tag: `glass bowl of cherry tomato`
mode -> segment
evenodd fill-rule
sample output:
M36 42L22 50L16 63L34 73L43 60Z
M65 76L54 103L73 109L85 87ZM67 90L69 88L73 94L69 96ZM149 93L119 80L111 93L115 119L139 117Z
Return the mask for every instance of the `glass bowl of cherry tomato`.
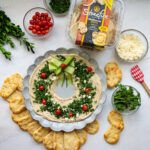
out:
M52 30L54 25L54 20L52 15L49 11L45 9L40 7L35 7L37 8L33 8L28 11L25 15L23 20L23 24L25 29L27 33L35 37L44 38L48 36Z

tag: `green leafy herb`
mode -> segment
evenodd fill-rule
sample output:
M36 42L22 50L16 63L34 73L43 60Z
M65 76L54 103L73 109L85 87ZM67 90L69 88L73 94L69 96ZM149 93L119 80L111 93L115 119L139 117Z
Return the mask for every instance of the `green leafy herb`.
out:
M113 102L117 110L122 111L128 110L130 111L135 109L139 106L141 105L140 96L139 92L138 94L136 94L134 93L134 89L131 87L129 85L129 87L119 84L121 85L118 85L119 90L113 95L114 97L114 102Z
M69 10L70 4L70 0L51 0L49 4L54 12L57 13L61 14L67 12Z
M22 30L19 25L15 25L15 24L11 22L10 18L6 15L4 11L0 10L0 50L5 57L5 58L10 60L11 58L11 52L7 51L3 46L7 44L9 44L12 49L13 47L14 49L15 45L12 40L11 37L14 37L26 46L28 51L32 51L30 52L34 53L34 49L33 51L34 46L33 43L30 43L27 38L23 37L25 36L25 34Z

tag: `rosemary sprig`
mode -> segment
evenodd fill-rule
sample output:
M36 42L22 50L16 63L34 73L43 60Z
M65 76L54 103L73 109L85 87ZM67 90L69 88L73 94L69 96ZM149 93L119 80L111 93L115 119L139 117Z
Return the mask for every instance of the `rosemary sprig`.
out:
M11 48L14 48L15 46L14 42L12 41L11 37L15 37L18 41L19 40L21 44L23 43L27 48L27 50L32 52L33 54L34 52L34 44L29 42L27 38L25 38L25 34L22 30L19 25L15 25L15 24L11 22L10 18L6 15L4 11L0 10L0 50L5 57L5 58L10 60L11 58L11 53L8 51L3 47L5 44L9 44Z

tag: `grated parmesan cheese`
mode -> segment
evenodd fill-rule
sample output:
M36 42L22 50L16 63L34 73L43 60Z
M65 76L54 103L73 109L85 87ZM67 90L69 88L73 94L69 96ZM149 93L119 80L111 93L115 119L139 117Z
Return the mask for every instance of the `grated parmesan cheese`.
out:
M123 60L134 61L140 59L143 55L145 50L145 46L143 42L138 35L132 34L125 34L123 35L122 35L117 46L117 52L120 58L125 59Z

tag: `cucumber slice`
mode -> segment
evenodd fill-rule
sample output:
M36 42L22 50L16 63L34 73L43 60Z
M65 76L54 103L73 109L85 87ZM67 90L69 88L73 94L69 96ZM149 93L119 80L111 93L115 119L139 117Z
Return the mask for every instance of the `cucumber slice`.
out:
M65 72L66 80L66 86L71 85L73 83L72 76L73 75L68 74L70 73Z
M72 56L68 56L64 62L63 63L67 65L70 63L72 62L70 61L72 61L74 57Z
M54 64L49 63L49 70L53 70L52 71L57 69L57 66L53 65Z
M74 67L69 66L65 69L65 73L66 72L72 75L74 71Z
M55 70L55 74L58 75L61 73L62 69L61 68L57 68L59 69Z
M55 58L53 58L48 62L58 67L62 64L62 61L59 60Z
M70 66L75 67L75 64L73 60L70 64Z

